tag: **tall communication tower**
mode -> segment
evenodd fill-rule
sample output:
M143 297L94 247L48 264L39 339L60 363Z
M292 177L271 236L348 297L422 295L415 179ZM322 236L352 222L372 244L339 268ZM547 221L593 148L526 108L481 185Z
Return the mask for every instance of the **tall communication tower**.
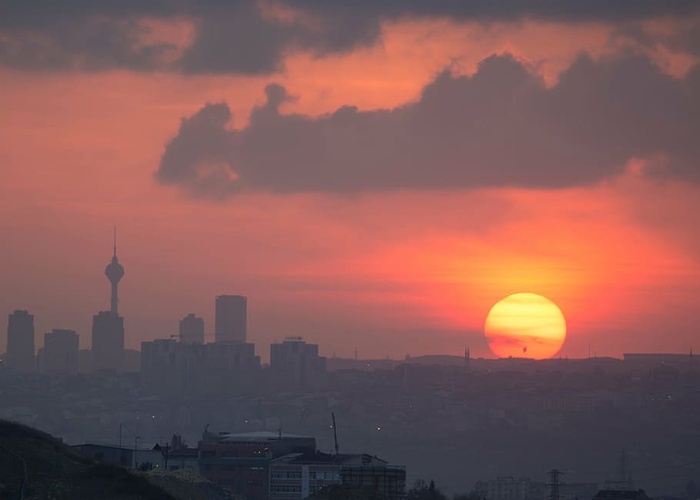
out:
M113 256L110 264L107 265L105 269L105 274L111 284L111 305L110 309L112 314L118 315L118 284L125 274L124 268L118 261L117 255L116 234L116 225L114 231L114 239Z

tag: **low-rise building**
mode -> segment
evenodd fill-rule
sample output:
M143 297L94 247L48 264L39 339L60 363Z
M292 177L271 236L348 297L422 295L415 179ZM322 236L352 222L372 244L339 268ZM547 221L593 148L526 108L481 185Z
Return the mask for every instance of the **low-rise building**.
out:
M270 500L302 500L330 486L339 485L358 490L371 490L379 496L388 500L399 500L405 496L405 486L406 474L405 467L390 465L384 460L365 454L348 454L334 455L316 452L314 453L304 453L288 454L273 461L270 467Z
M274 459L290 453L314 453L316 448L315 438L306 436L269 432L257 432L237 434L224 433L214 434L205 431L199 445L199 460L200 474L215 483L249 500L265 500L269 498L270 484L270 464Z

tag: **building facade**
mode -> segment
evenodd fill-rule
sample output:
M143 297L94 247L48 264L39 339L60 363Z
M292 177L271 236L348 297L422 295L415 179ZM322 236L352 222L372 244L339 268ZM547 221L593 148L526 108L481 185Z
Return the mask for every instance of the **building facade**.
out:
M350 455L342 461L340 472L342 485L353 488L371 490L383 498L390 500L399 500L405 497L406 470L404 466L390 465L387 461L365 454L359 455Z
M121 372L123 368L125 336L124 331L124 322L123 317L111 311L102 311L93 316L92 333L92 343L91 350L93 370L97 371L102 370Z
M141 343L141 375L144 386L155 392L170 394L227 394L251 390L260 376L260 358L255 353L255 345L244 343L219 343L202 344L177 342L173 339L162 339Z
M215 341L218 343L226 342L228 343L232 342L245 343L247 339L247 297L238 295L222 295L215 298Z
M44 342L42 366L42 371L47 374L60 375L69 375L76 374L78 370L79 336L75 331L62 329L53 329L52 332L46 333L44 337Z
M205 326L204 319L193 314L189 314L179 322L179 342L189 343L204 344Z
M199 444L200 456L200 474L215 483L230 490L236 495L249 500L268 500L270 490L270 466L273 460L289 453L314 453L316 446L314 437L268 432L260 432L237 434L222 433L214 434L205 432Z
M275 390L313 390L322 386L326 376L326 358L318 355L318 345L304 342L301 337L291 337L286 339L281 343L274 343L270 345L270 372L272 385Z
M35 341L34 316L23 310L17 310L8 316L6 361L8 367L13 370L19 372L36 372Z
M341 484L341 463L335 455L320 453L294 453L286 455L274 460L270 467L270 500L301 500L308 497L329 486Z

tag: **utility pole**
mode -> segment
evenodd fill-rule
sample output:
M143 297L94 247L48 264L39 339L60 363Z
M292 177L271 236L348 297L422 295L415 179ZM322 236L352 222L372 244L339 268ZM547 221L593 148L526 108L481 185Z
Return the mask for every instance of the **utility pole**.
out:
M136 469L138 465L137 461L137 457L138 441L140 438L140 436L135 436L134 441L134 469Z
M164 468L167 472L168 468L168 459L169 455L170 445L166 443L165 447L164 462Z
M559 485L560 487L559 478L561 472L557 469L552 469L549 471L550 477L550 483L549 481L550 491L549 500L560 500Z

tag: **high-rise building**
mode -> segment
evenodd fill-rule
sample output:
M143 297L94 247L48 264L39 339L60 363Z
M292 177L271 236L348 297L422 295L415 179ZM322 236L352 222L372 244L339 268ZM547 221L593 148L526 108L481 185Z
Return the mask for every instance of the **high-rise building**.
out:
M189 314L179 322L179 342L203 344L204 342L204 332L205 328L204 319L193 314Z
M246 342L247 336L246 332L247 326L247 297L236 295L222 295L216 297L215 306L215 342Z
M50 374L63 375L74 374L78 372L79 335L74 330L57 329L53 329L52 332L46 333L44 337L43 360L42 372Z
M8 316L7 341L6 361L9 368L19 372L31 372L36 370L35 343L34 317L25 310L17 310Z
M92 355L92 369L97 370L121 371L123 369L124 347L124 326L123 317L116 314L111 311L102 311L93 316L92 333L92 343L91 347Z
M270 370L272 382L276 389L301 390L308 390L320 387L324 383L326 372L326 358L318 355L318 345L306 343L301 337L289 337L281 343L274 343L270 345Z
M118 262L116 242L116 227L114 233L114 244L112 261L105 267L105 274L111 284L111 302L109 311L102 311L93 317L92 334L92 366L94 370L102 370L119 371L123 370L124 348L124 320L118 313L118 285L125 273L122 265Z
M260 371L261 367L259 356L255 355L254 344L229 342L202 344L185 342L178 342L174 339L159 339L141 343L141 374L143 386L158 393L177 394L220 395L247 392L259 389Z

